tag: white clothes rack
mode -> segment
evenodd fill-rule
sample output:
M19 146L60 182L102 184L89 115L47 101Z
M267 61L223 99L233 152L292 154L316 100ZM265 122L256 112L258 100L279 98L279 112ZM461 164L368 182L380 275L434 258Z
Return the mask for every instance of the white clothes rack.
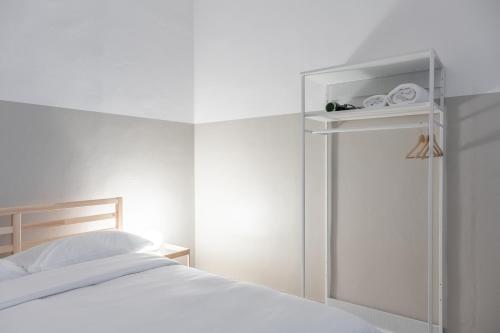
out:
M438 133L439 144L445 152L445 137L446 123L444 99L444 68L435 51L431 50L361 63L322 68L301 73L301 116L302 224L302 296L306 294L306 174L306 155L305 135L324 135L325 153L327 154L327 137L332 134L340 133L394 130L400 130L416 128L427 128L429 135L429 146L434 147L434 134ZM341 301L331 298L330 277L330 214L326 212L325 230L327 246L325 246L325 303L351 311L380 327L396 333L442 332L445 326L446 296L446 256L445 167L445 156L437 159L427 158L427 219L426 224L427 246L427 322L420 321ZM324 96L328 96L328 86L346 83L350 85L359 81L382 80L393 82L406 76L419 79L429 89L429 102L397 106L392 106L379 109L365 109L331 112L309 110L316 105L317 109L326 101L321 97L315 105L310 95L319 96L308 91L312 87L322 87ZM318 121L327 124L355 124L357 120L378 119L401 119L409 116L426 116L426 120L399 123L377 124L369 126L345 127L340 126L332 128L326 124L323 129L310 130L306 128L307 121ZM434 237L433 232L435 201L437 198L438 254L438 291L437 296L433 288L434 264ZM438 317L435 325L433 317L433 303L436 295L438 300ZM438 171L436 185L433 172L436 162ZM330 204L329 192L325 197L327 210ZM328 165L325 169L325 178L328 179ZM438 188L436 199L434 195L435 184Z

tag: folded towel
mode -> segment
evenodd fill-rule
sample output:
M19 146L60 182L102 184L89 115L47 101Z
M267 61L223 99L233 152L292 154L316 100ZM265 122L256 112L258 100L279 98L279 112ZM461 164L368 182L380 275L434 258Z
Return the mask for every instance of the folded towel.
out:
M376 95L366 98L363 102L363 106L366 108L378 109L386 106L386 99L387 95Z
M387 96L387 102L389 105L404 104L418 103L423 102L428 102L429 95L427 90L415 84L411 83L406 83L398 86L391 91Z

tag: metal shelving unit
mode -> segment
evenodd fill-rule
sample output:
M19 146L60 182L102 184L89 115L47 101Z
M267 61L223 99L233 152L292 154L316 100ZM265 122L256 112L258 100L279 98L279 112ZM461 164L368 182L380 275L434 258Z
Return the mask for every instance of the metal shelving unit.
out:
M302 293L305 297L306 259L305 237L306 229L305 199L306 174L306 154L305 135L324 135L325 153L327 153L327 139L329 135L337 133L395 130L403 130L411 128L427 128L429 135L429 146L433 147L434 133L438 134L440 146L445 150L445 137L446 123L444 99L444 68L435 51L430 50L421 52L377 60L364 63L323 68L301 73L301 105L302 201ZM352 311L379 326L397 333L402 332L437 332L442 333L445 325L445 308L446 255L445 168L445 157L437 158L428 158L427 163L427 219L426 224L427 232L427 322L419 321L348 303L335 300L330 297L330 224L329 217L325 223L326 242L325 265L325 303ZM351 87L359 86L357 97L361 98L366 91L360 82L393 82L408 77L413 78L429 90L429 102L387 107L380 109L365 109L337 112L313 111L309 110L313 104L308 99L308 89L322 86L322 94L314 94L318 96L323 95L322 103L324 104L329 87L345 84ZM433 289L434 263L433 264L434 238L433 232L435 201L437 201L438 217L437 225L439 234L437 238L438 254L438 271L439 289L437 295ZM403 122L350 127L332 125L351 123L369 119L389 119L402 120L412 118L411 122ZM321 130L310 130L306 128L307 121L318 121L325 124ZM437 325L433 321L433 301L438 296L438 312ZM438 198L434 197L435 178L432 173L436 163L438 168L437 193ZM415 116L424 116L424 120L414 121ZM330 194L326 193L326 199L329 207ZM328 165L324 170L328 180ZM382 84L374 90L384 88Z

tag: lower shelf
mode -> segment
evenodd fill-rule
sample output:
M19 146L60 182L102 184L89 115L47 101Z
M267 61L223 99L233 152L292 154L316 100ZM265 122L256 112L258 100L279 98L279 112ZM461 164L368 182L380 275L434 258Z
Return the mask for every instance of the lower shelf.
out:
M327 305L344 310L345 311L353 314L363 319L387 333L428 333L428 323L426 322L406 317L363 306L342 301L332 298L327 298ZM442 333L441 329L439 325L433 325L433 333Z

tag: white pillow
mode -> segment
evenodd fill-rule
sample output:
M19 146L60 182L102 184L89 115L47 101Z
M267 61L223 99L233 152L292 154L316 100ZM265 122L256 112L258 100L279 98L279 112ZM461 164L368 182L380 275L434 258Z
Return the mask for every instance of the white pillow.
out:
M61 239L34 247L6 258L15 264L22 267L29 273L33 273L88 261L101 258L140 251L146 247L152 245L152 242L136 235L116 230L100 231L90 232L79 235Z
M25 271L20 267L9 261L4 259L0 259L0 282L2 281L11 279L27 275L27 272Z

